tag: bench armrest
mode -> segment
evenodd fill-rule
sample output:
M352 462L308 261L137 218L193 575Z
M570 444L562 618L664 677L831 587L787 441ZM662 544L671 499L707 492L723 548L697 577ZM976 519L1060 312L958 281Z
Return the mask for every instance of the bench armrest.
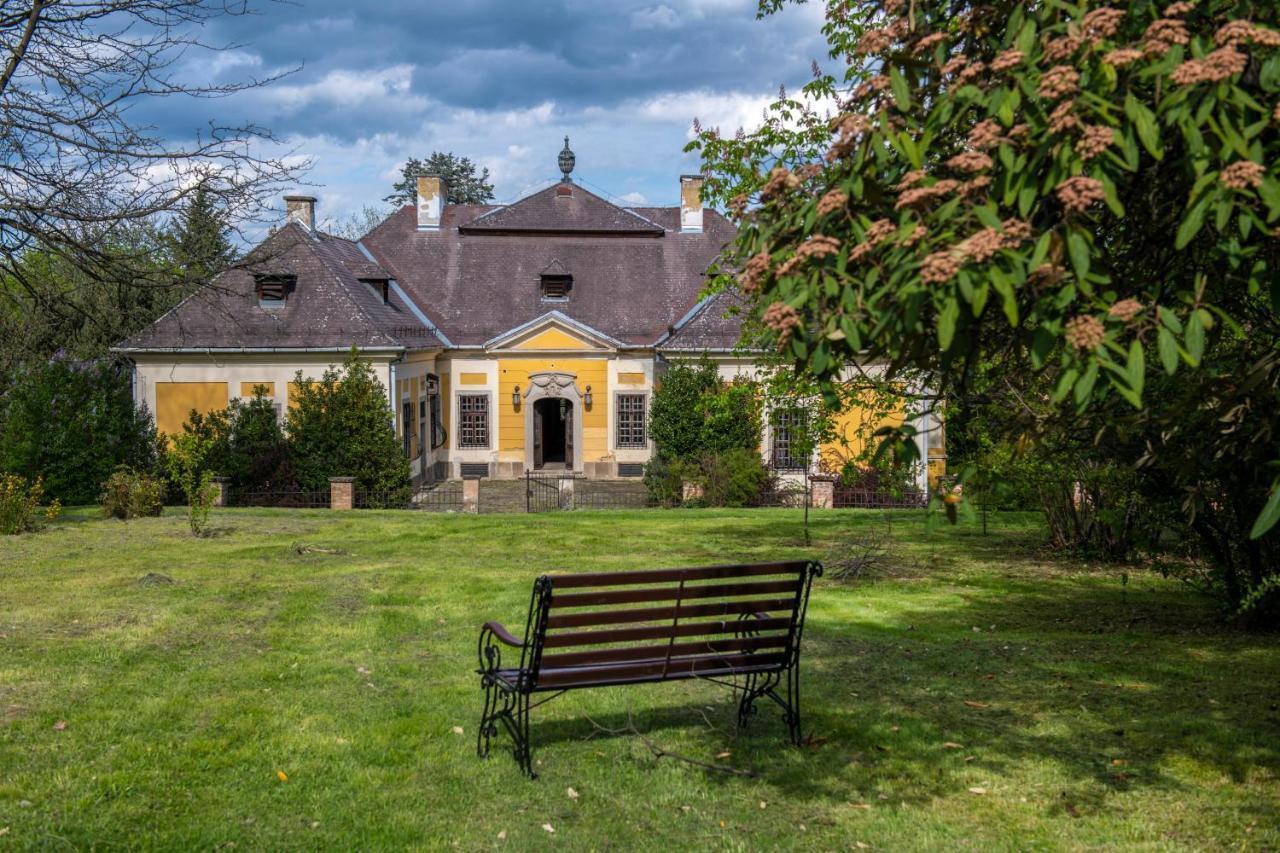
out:
M483 629L489 631L501 642L509 646L517 648L522 648L525 644L509 632L501 623L494 621L485 622Z

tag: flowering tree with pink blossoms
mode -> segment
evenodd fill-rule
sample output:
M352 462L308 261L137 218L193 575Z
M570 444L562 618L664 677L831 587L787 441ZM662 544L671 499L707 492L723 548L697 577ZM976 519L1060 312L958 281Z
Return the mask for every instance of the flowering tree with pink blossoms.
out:
M1180 482L1189 516L1221 504L1222 491L1240 491L1251 516L1232 548L1263 536L1280 520L1280 468L1265 465L1280 455L1280 144L1280 5L1271 0L1101 3L1090 0L849 0L828 3L825 32L840 76L816 71L802 98L779 97L758 131L730 136L702 127L690 147L702 153L709 191L742 225L728 265L748 301L762 340L786 363L837 392L851 364L884 363L892 376L920 375L942 400L961 398L998 373L1003 384L1032 396L1025 421L1009 427L1027 435L1067 419L1100 430L1146 430L1144 464L1160 457L1163 434L1185 428L1187 399L1169 402L1186 388L1211 398L1224 381L1234 386L1215 397L1201 451L1222 454L1249 449L1253 478L1246 486ZM885 431L886 445L911 455L910 426ZM1233 598L1266 581L1266 569ZM761 14L772 12L783 0L763 0ZM825 115L811 104L834 104Z

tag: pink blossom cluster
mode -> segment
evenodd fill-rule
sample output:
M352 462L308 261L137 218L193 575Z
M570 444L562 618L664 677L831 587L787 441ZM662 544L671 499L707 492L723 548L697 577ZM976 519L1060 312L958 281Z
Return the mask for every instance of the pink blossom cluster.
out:
M943 32L934 32L919 39L914 45L912 50L913 54L918 55L924 54L938 44L944 42L947 38L947 34Z
M927 176L926 170L919 169L909 171L902 176L895 188L900 192L918 184Z
M891 83L890 78L885 75L876 75L858 85L852 92L852 97L855 102L864 100L873 93L885 91L890 87Z
M1176 18L1161 18L1152 22L1144 33L1143 51L1145 56L1163 56L1175 45L1187 45L1190 39L1185 22Z
M957 245L954 251L961 256L980 263L988 260L1001 250L1016 247L1030 236L1031 230L1027 223L1017 220L1010 220L1002 224L1002 229L986 228L970 236Z
M1017 49L1011 48L1003 51L993 60L990 66L991 70L995 72L1004 72L1015 68L1021 65L1025 58L1025 53Z
M1186 60L1175 69L1169 77L1172 82L1179 85L1191 85L1207 82L1220 82L1244 71L1247 65L1247 56L1235 49L1234 45L1228 45L1211 52L1202 58Z
M968 65L961 70L958 75L958 79L962 82L969 82L981 76L986 71L986 67L985 63L978 61Z
M771 170L768 179L762 188L760 194L762 199L769 199L780 195L789 190L794 190L800 186L800 179L785 167L779 166Z
M1103 343L1105 339L1105 329L1103 323L1097 318L1091 315L1079 315L1066 322L1064 333L1067 342L1081 350L1092 350Z
M1222 184L1231 190L1241 190L1260 187L1266 172L1265 168L1262 164L1249 160L1242 160L1230 164L1223 169L1219 177Z
M948 76L956 75L966 67L968 63L968 59L963 55L956 55L948 60L941 68L942 74Z
M977 123L970 131L967 138L968 145L972 148L979 150L985 150L996 146L1004 140L1001 127L995 120L987 119Z
M1090 44L1097 45L1101 40L1110 38L1115 35L1125 15L1123 10L1111 7L1100 7L1087 13L1081 21L1082 34Z
M1108 311L1108 316L1121 322L1127 323L1143 311L1143 304L1134 298L1126 298L1111 305Z
M1052 133L1061 134L1069 130L1082 128L1082 123L1074 114L1075 100L1070 100L1060 103L1049 115L1048 128Z
M1068 210L1076 212L1082 212L1088 209L1092 204L1105 199L1105 191L1101 180L1086 176L1074 176L1063 181L1055 189L1055 193L1062 206Z
M738 277L738 281L742 290L747 293L753 293L760 288L768 274L770 263L770 254L765 250L748 259Z
M808 259L819 259L839 253L841 243L837 238L825 235L815 234L800 245L793 256L786 261L778 268L777 273L779 277L788 275Z
M944 283L952 279L964 264L964 256L953 249L947 249L926 255L920 267L921 281L925 283Z
M1081 37L1073 35L1047 37L1043 51L1045 59L1051 62L1059 62L1072 56L1083 46L1084 41Z
M1073 95L1078 91L1079 73L1072 67L1065 65L1058 65L1051 68L1043 74L1037 89L1037 93L1040 97L1052 100L1056 100Z
M895 209L901 209L923 203L950 194L960 188L960 182L950 179L942 179L929 186L912 188L902 193L895 205Z
M1115 67L1123 67L1133 63L1142 58L1143 54L1142 51L1132 48L1119 48L1109 52L1104 56L1103 61Z
M1059 265L1045 262L1033 270L1028 274L1028 282L1033 285L1053 286L1065 277L1065 269Z
M986 154L979 151L967 151L952 157L945 162L947 166L955 170L972 173L979 172L991 168L993 164L992 158Z
M1078 154L1086 161L1096 158L1105 152L1107 148L1111 146L1115 140L1115 135L1113 129L1107 126L1095 125L1084 125L1083 130L1083 135L1076 143L1075 148Z
M829 161L833 161L839 158L847 156L853 149L862 134L866 133L871 128L871 120L866 116L859 113L850 113L836 119L833 123L833 131L837 136L826 156Z
M822 216L843 209L848 201L848 194L842 190L838 189L832 189L822 196L817 203L816 208L818 215Z
M1233 20L1222 26L1215 34L1214 39L1216 44L1237 46L1244 43L1250 43L1269 48L1280 47L1280 31L1271 30L1244 20Z
M1195 3L1184 0L1179 0L1166 8L1164 11L1164 17L1183 17L1195 9Z
M780 343L784 344L789 340L795 329L801 325L801 319L796 309L781 302L774 302L765 312L762 319L767 327L778 333Z
M850 253L850 261L860 261L872 252L878 244L882 242L896 230L896 225L889 220L881 218L873 222L866 230L863 241L854 246Z

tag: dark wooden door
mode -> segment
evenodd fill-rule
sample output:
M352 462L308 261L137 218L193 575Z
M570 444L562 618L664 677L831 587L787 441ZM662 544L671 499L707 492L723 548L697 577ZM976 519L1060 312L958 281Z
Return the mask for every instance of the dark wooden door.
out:
M565 463L566 470L573 470L574 464L574 447L573 443L574 429L574 406L571 402L566 406L567 410L564 425Z
M538 406L535 401L533 415L533 462L535 470L543 467L544 461L543 432L543 407Z

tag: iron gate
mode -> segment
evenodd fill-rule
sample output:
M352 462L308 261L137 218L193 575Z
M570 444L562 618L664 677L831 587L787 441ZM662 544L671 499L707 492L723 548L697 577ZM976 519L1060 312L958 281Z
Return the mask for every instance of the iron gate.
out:
M531 513L536 512L564 510L573 508L573 485L575 477L572 472L554 473L537 473L527 470L525 474L526 498L526 511Z

